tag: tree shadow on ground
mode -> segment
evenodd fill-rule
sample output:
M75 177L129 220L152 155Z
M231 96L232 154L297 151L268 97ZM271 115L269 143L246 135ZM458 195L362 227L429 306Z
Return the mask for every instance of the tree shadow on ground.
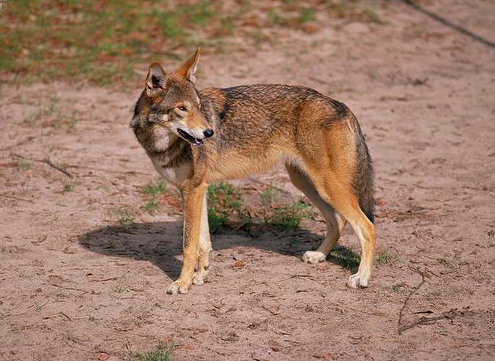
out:
M79 237L79 243L86 248L96 253L116 257L126 257L137 260L144 260L152 262L172 279L178 278L182 263L178 256L182 254L182 221L172 222L136 223L129 225L113 225L100 228L84 234ZM214 251L229 249L233 249L240 246L249 247L271 251L290 256L299 257L307 250L316 249L322 240L322 236L303 229L291 230L281 230L275 227L263 227L256 235L241 229L223 228L211 237ZM328 257L328 261L341 266L355 272L359 263L359 257L349 249L341 246Z

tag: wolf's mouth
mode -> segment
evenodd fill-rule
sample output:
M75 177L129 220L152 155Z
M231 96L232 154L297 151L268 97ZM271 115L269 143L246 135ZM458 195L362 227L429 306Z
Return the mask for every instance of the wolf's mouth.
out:
M181 137L192 144L198 146L203 144L203 140L194 137L188 133L181 129L177 129L178 132Z

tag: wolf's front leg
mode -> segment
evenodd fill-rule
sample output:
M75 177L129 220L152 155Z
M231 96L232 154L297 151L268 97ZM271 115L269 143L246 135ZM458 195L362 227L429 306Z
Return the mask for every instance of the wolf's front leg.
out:
M183 265L179 279L171 284L167 291L168 294L187 293L193 281L194 270L198 261L199 249L199 243L201 224L203 199L205 195L206 184L202 184L195 187L185 186L181 191L183 196L184 208L183 246Z
M208 270L210 262L209 256L212 248L209 230L208 217L207 204L207 200L206 189L203 197L201 213L201 219L199 241L199 254L198 258L197 271L194 275L193 280L193 284L198 285L202 285L204 282L208 274Z

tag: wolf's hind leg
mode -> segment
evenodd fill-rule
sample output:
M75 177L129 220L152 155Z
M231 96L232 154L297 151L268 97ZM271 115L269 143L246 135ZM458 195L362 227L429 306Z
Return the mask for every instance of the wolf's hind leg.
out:
M351 225L355 232L358 236L361 244L361 257L358 272L350 277L347 285L352 288L363 287L367 287L371 276L375 246L375 231L373 223L368 219L359 206L357 198L350 183L349 185L337 172L328 170L323 173L318 169L312 169L308 172L320 196L334 207L336 211L344 217Z
M286 168L293 185L306 195L311 202L318 208L325 220L327 225L327 231L323 241L316 251L307 251L303 254L302 259L304 262L314 264L325 261L330 252L336 244L346 224L345 219L336 212L332 206L321 198L311 180L298 168L290 164L286 164Z
M199 243L198 252L199 250L197 269L193 277L193 284L198 285L203 284L208 274L208 270L210 262L209 255L212 248L209 229L207 207L207 196L206 191L202 202L201 215L200 232L199 239Z

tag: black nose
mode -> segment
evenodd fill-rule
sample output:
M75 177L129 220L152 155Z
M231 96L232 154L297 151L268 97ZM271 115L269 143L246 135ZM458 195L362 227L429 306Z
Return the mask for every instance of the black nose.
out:
M213 136L214 132L212 129L208 129L203 132L203 133L206 138L210 138L209 137Z

